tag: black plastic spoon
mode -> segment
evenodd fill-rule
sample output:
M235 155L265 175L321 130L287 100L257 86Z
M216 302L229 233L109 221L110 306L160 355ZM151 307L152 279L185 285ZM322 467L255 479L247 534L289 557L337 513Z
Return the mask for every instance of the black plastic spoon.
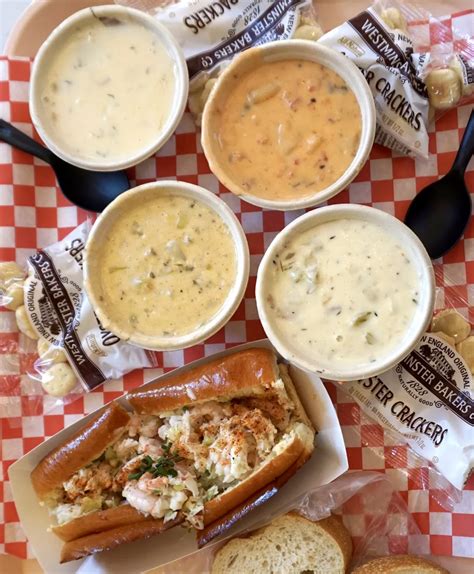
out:
M95 172L79 168L64 161L49 150L4 120L0 119L0 140L5 142L25 152L33 155L50 164L55 172L58 183L65 197L74 204L89 211L100 212L119 195L131 187L125 171L105 172Z
M470 194L465 184L464 175L468 163L474 152L474 111L472 111L461 142L459 149L452 167L444 177L422 189L412 201L405 217L405 224L413 230L424 245L432 260L442 256L454 246L464 233L471 215L472 204Z

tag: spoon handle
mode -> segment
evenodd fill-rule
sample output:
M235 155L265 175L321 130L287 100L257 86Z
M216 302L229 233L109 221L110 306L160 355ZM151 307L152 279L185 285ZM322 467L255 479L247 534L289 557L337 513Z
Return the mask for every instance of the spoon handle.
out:
M12 146L37 157L48 163L51 163L52 152L9 123L2 119L0 119L0 140L12 145Z
M471 158L474 153L474 111L471 111L470 117L467 125L457 154L452 169L462 175L463 175Z

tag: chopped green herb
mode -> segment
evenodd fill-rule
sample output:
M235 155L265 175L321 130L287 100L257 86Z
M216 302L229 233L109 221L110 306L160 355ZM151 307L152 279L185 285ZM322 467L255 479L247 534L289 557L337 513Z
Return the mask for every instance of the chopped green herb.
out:
M353 322L353 326L358 326L364 323L369 319L372 314L371 310L366 312L364 312L357 315Z
M176 455L169 455L160 457L155 461L149 456L147 455L142 459L139 467L135 472L128 475L128 480L138 480L144 473L150 473L153 478L168 476L175 477L179 474L174 467L175 463L180 461L183 459ZM170 444L168 447L168 451L171 446Z

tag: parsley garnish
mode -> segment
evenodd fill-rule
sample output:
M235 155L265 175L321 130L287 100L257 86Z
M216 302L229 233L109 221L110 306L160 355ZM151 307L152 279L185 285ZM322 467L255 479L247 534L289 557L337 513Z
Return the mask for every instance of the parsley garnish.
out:
M164 476L177 477L178 473L174 467L175 463L180 461L183 459L175 454L168 454L172 444L166 443L163 444L163 449L166 454L166 456L159 457L155 462L149 455L144 456L139 467L135 472L128 475L128 480L137 480L144 474L148 472L151 473L153 478Z

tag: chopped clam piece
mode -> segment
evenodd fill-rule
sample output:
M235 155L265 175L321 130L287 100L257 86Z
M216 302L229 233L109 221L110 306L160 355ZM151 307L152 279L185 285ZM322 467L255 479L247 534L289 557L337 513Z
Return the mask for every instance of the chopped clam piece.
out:
M373 334L369 332L367 332L365 336L366 341L369 345L373 345L375 341L375 338Z
M290 270L290 275L293 281L296 283L300 282L303 276L303 275L302 271L298 268Z
M178 241L174 239L167 242L166 247L167 252L174 258L179 261L184 261L186 258L184 253L179 245Z
M321 143L322 141L321 137L316 134L312 134L306 138L306 148L308 153L312 153Z
M318 275L318 271L316 265L315 265L308 267L306 270L306 276L307 280L311 283L316 283Z

